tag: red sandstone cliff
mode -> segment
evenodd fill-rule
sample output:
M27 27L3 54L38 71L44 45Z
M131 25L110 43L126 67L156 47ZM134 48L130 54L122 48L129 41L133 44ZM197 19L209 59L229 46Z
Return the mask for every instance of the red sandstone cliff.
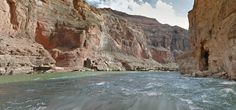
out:
M190 33L190 39L192 50L192 52L187 53L183 56L179 58L180 69L182 73L189 74L196 76L214 76L232 79L236 79L236 0L195 0L194 6L193 10L189 12L190 28L189 27Z
M27 73L31 73L35 71L53 68L55 70L59 69L74 70L80 70L86 67L87 68L98 70L150 70L170 68L171 65L162 65L166 63L174 62L177 55L188 49L188 44L187 31L181 28L160 24L156 20L144 17L127 15L127 14L107 9L97 9L90 6L82 0L0 0L0 13L1 17L0 26L0 73L3 75L8 74ZM55 68L57 67L64 67L62 68Z

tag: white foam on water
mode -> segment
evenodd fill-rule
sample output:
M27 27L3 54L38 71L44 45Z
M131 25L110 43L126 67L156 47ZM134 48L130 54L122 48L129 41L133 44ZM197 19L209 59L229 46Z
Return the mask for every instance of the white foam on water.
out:
M190 106L190 110L204 110L204 109L190 105L189 108Z
M151 88L158 87L162 86L164 84L158 83L149 83L143 88L147 89Z
M208 91L215 91L217 89L215 88L206 88L208 89L203 89L201 90Z
M39 101L39 99L34 99L30 100L26 100L25 103L34 102ZM45 103L40 103L43 104L45 105Z
M161 93L153 92L144 92L141 94L149 96L156 96L161 95Z
M127 88L121 87L122 92L126 95L131 95L138 94L137 90L133 89L129 89Z
M203 110L203 109L193 105L194 104L192 100L189 99L179 98L181 101L186 102L189 106L190 110Z
M130 79L127 81L132 82L134 81L134 79Z
M223 95L226 95L230 93L234 94L235 96L236 94L236 92L231 88L223 88L225 89L221 89L220 92L225 93L227 93Z
M202 102L207 103L208 103L212 102L204 99L203 100Z
M60 77L50 78L50 80L55 80L62 79L66 79L73 78L73 76L64 76Z
M180 98L180 100L188 103L189 104L193 104L193 102L191 100L187 99Z
M230 106L232 104L227 103L229 102L224 102L223 104Z
M98 82L100 83L97 83L94 85L101 86L106 84L106 82Z
M178 85L175 87L182 89L188 89L190 88L186 85Z
M32 109L35 110L46 110L48 108L46 107L40 107L36 109Z
M200 98L204 99L208 97L206 94L204 94L200 96L202 97Z
M227 85L236 85L236 82L232 81L223 81L225 82L221 82L220 84Z

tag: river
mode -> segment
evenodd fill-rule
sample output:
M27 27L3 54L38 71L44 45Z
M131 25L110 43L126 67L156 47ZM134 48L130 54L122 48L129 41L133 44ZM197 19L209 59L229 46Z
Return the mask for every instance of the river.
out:
M55 75L55 77L51 74L47 74L31 77L24 81L6 82L0 84L0 110L236 110L236 82L219 79L209 78L201 78L185 77L176 72L115 72L117 73L109 72L91 72L82 74L78 73L65 73L62 75ZM28 77L26 76L17 76L17 80L20 77ZM2 80L4 80L3 76Z

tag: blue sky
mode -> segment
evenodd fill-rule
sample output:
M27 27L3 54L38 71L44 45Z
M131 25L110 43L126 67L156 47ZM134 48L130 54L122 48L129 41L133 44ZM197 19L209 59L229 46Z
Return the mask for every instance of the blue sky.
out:
M111 8L120 11L125 12L129 14L137 15L141 15L149 17L155 18L160 22L164 24L169 24L173 26L175 25L188 29L188 21L187 14L192 8L194 0L85 0L89 3L96 6L97 7L102 8L106 7L107 8Z

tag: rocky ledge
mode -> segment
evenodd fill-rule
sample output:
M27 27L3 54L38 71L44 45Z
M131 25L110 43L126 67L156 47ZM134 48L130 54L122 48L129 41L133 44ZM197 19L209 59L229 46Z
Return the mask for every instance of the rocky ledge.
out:
M194 6L193 10L189 12L190 27L189 30L190 38L191 50L184 55L178 58L178 62L180 66L180 69L182 73L194 76L211 76L224 78L231 79L236 79L236 0L195 0Z
M26 73L31 73L37 71L44 72L63 71L86 70L110 71L119 70L173 70L177 69L177 65L175 63L175 57L189 49L187 30L181 28L176 26L173 27L165 24L160 23L154 19L138 16L134 16L109 9L98 9L89 5L84 0L0 0L0 13L1 17L0 26L0 74L4 75Z

